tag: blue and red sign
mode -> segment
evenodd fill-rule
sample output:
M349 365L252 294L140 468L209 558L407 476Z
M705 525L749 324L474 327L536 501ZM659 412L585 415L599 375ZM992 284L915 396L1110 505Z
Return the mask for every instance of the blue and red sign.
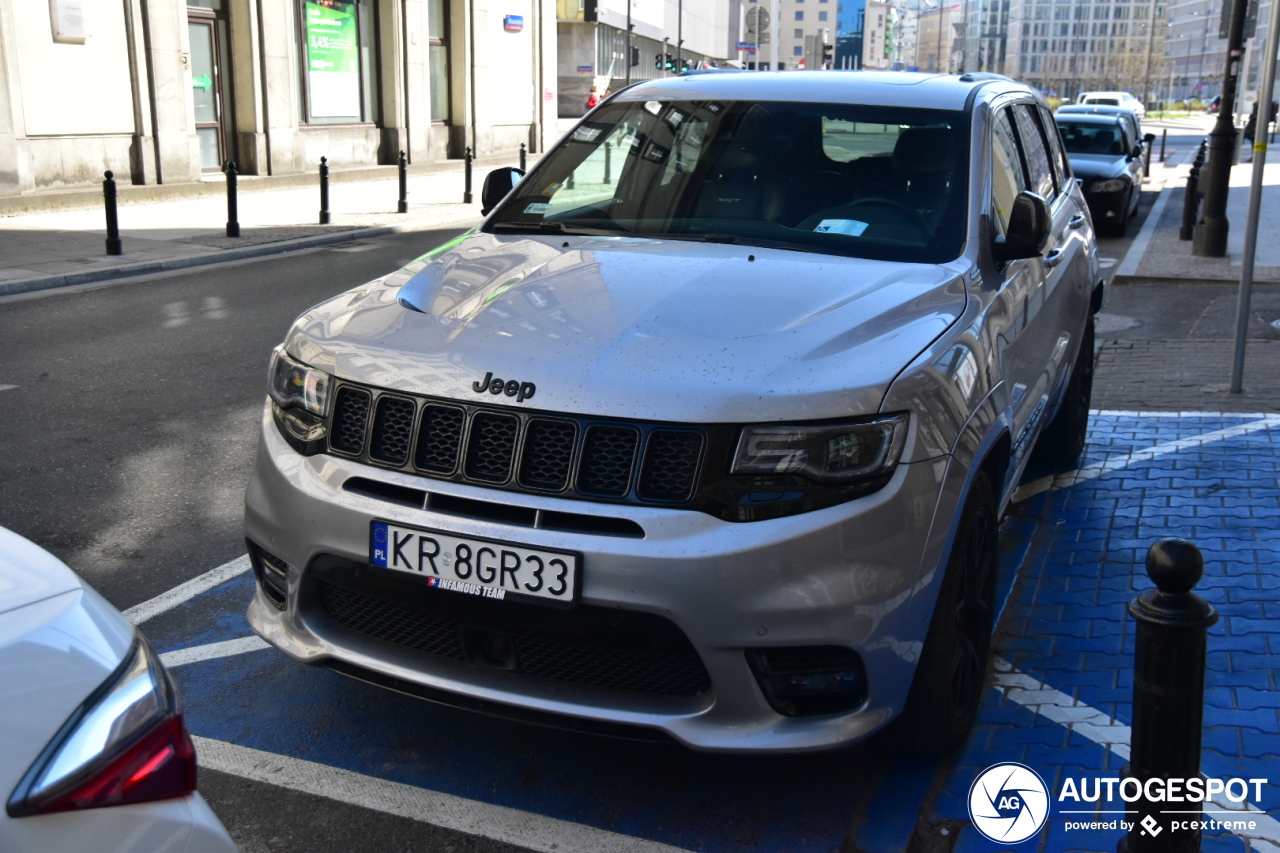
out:
M506 15L503 20L504 30L508 32L522 32L524 25L523 20L523 16L517 15Z

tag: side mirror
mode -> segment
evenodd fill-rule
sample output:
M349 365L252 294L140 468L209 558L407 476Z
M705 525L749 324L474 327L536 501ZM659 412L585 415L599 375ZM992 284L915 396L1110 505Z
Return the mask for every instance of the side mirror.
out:
M1132 150L1129 155L1129 159L1140 158L1144 156L1145 150L1141 144L1137 144Z
M1040 195L1024 189L1015 199L1010 215L1006 236L996 238L993 252L997 261L1002 262L1039 256L1047 243L1051 232L1051 216L1047 203Z
M1148 144L1153 143L1157 137L1152 133L1148 133L1143 136L1143 141Z
M481 195L482 215L487 215L506 197L525 175L525 171L512 167L503 167L492 171L486 176Z

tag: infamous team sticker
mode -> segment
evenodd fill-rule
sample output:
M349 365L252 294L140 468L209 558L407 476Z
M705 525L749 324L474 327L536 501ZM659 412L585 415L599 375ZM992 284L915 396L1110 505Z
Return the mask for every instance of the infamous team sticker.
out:
M434 577L428 577L428 586L456 592L501 600L505 598L506 590L500 589L495 589L448 578Z

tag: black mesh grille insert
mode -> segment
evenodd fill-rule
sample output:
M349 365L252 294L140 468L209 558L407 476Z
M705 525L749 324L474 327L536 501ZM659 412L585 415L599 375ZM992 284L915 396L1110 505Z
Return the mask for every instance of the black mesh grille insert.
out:
M577 488L583 492L615 497L624 496L628 491L640 432L632 428L596 425L587 429L578 475Z
M523 674L599 687L667 695L698 695L711 687L707 671L687 638L669 621L650 614L614 611L601 615L584 606L568 612L536 608L539 615L546 613L548 630L528 625L528 604L524 615L513 621L526 623L513 628L501 614L470 608L456 616L450 606L456 601L451 593L432 591L425 595L442 597L434 606L414 606L411 596L400 594L395 601L319 580L320 603L328 616L349 629L422 652L459 661L467 661L461 629L496 632L509 640L514 649L515 669ZM521 605L503 604L498 608L517 608Z
M519 481L526 487L559 491L564 489L567 485L577 438L577 425L571 422L541 419L532 419L527 426Z
M330 434L330 447L343 453L358 454L363 450L371 404L371 396L368 391L343 385L336 395L332 430Z
M694 487L698 464L702 449L703 438L701 434L687 431L655 430L649 436L642 468L638 492L642 499L666 501L684 501L690 498Z
M464 410L452 406L426 405L423 412L414 463L419 470L450 475L456 469L464 419Z
M480 413L473 416L465 464L465 475L472 479L496 483L501 483L509 479L520 420L513 416L488 413Z
M407 463L414 423L415 407L414 402L405 398L383 395L377 400L369 448L369 457L392 465L401 466Z

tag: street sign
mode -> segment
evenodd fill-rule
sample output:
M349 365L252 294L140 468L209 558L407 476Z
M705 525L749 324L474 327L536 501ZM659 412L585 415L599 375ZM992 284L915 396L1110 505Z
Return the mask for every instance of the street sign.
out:
M757 43L764 43L760 36L769 30L771 17L767 9L760 6L754 6L746 12L747 37Z
M207 91L211 89L213 84L211 78L205 74L197 77L194 77L192 82L193 88L201 89Z
M741 41L736 43L736 50L746 50L750 51L755 50L757 46L756 43L746 42Z

